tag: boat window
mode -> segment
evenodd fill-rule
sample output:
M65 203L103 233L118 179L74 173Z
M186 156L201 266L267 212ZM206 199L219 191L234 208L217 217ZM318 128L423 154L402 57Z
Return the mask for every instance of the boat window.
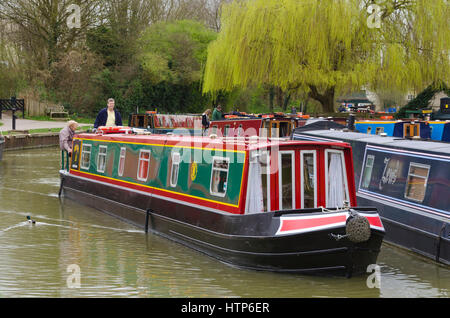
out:
M138 170L137 179L140 181L147 181L149 173L150 159L150 151L148 150L141 150L139 155L139 159Z
M349 199L346 170L345 165L344 155L342 151L336 150L326 150L326 180L327 178L326 187L327 189L326 194L327 202L327 207L331 208L342 207L344 206L344 202L349 200Z
M317 182L316 169L316 151L301 151L301 162L302 166L301 171L301 191L302 199L301 208L317 208L317 195L316 186Z
M279 192L279 210L292 210L295 206L295 169L295 164L294 151L288 152L279 152L279 185L280 183Z
M171 172L170 183L171 187L176 187L177 185L179 172L180 160L180 154L178 153L172 153L172 163Z
M368 128L367 126L367 134L371 134L372 129L373 128L369 126Z
M227 185L229 169L229 158L215 157L214 156L213 160L210 192L213 195L221 197L225 197L227 189Z
M280 125L280 131L279 136L281 137L285 137L290 136L290 130L291 132L290 125L292 125L288 122L281 122Z
M261 175L262 189L263 197L264 211L270 211L270 154L266 151L264 152L263 152L260 158L261 170Z
M125 164L126 150L125 146L124 148L123 146L120 151L119 165L118 170L118 174L119 176L123 176Z
M420 124L406 124L405 127L405 132L404 137L409 137L420 136Z
M217 135L218 126L217 125L213 125L215 126L212 126L212 130L211 134L216 135Z
M107 146L99 146L99 150L97 160L97 172L104 173L106 168L107 150Z
M403 178L402 173L404 164L404 160L385 158L384 161L384 170L379 182L378 189L384 192L389 191L389 189L392 185L396 184L397 180Z
M411 135L410 126L409 124L405 124L404 127L404 134L403 138L409 137Z
M279 136L279 124L277 122L273 122L271 126L271 137L274 138L278 138Z
M242 123L240 126L239 124L238 132L237 136L240 137L242 137L244 134L243 127Z
M248 180L247 193L246 213L258 213L270 210L269 198L270 184L270 159L268 151L259 152L255 151L250 154L250 159Z
M413 200L419 202L423 202L425 196L428 178L429 177L430 165L424 165L416 163L411 163L409 169L408 177L407 180L405 194L405 198Z
M83 144L82 148L81 163L81 168L87 170L90 168L90 164L91 152L92 145L88 144Z
M368 188L370 185L370 181L371 181L374 163L375 158L374 155L368 155L366 160L366 164L364 169L363 176L362 187L364 188Z
M414 136L420 136L420 124L415 124L417 125L414 125L413 132L414 130Z
M404 127L404 138L412 137L416 136L420 136L420 124L405 124Z
M384 127L376 127L375 135L376 133L376 135L380 135L380 134L384 133Z
M259 134L260 137L267 138L270 134L269 135L270 129L270 121L268 120L263 120L262 125L262 127L260 127Z
M225 125L224 132L223 136L226 137L228 136L230 128L230 125Z

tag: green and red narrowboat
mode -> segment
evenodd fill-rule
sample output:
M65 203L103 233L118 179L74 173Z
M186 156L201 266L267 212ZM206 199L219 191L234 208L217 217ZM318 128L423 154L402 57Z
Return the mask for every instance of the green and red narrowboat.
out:
M65 196L116 216L139 227L149 230L195 249L226 263L243 268L268 271L313 273L320 272L351 275L365 272L368 265L375 264L384 237L384 228L375 208L357 208L351 147L347 144L288 141L279 139L194 137L188 136L140 134L100 129L101 134L84 133L75 136L71 163L69 169L60 171L61 187Z

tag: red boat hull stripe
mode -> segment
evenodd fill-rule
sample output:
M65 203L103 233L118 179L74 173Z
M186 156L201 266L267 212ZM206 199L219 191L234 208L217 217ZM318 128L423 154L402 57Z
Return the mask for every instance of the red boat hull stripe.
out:
M279 235L283 234L298 233L307 232L329 228L337 227L341 226L345 226L349 214L346 212L344 213L331 215L327 216L323 216L291 217L281 217L280 221L280 225L279 229L277 233ZM360 214L367 218L370 224L370 227L375 229L384 231L384 227L378 214L374 215L370 214Z
M308 218L282 219L282 224L279 232L301 231L301 230L337 224L346 223L346 214L341 214L343 215L338 215L326 217Z

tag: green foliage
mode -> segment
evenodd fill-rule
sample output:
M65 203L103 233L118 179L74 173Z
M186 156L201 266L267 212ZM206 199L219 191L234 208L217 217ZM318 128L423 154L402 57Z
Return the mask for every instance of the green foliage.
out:
M319 87L355 85L359 85L365 81L373 69L372 61L358 52L373 52L376 48L367 39L372 36L365 26L366 18L359 10L355 1L336 1L254 0L245 2L235 1L223 9L223 29L218 38L210 47L204 87L206 92L218 89L231 89L237 86L245 86L253 84L268 84L287 90L293 87L306 87L314 84Z
M203 96L201 90L201 82L204 66L206 62L208 44L216 38L216 33L208 29L200 23L193 21L183 20L179 21L157 23L144 31L138 42L139 48L137 59L140 64L140 70L139 83L135 82L133 96L139 95L141 98L139 103L140 109L157 109L161 112L202 112L212 101L207 95Z
M22 89L26 86L26 82L24 77L23 70L19 67L13 57L18 53L13 45L0 37L0 98L5 99L9 98L14 95L17 96L21 89Z
M100 109L106 107L106 100L113 97L116 101L116 107L121 113L125 120L131 112L158 109L159 112L168 112L172 113L183 112L202 112L211 102L211 98L207 95L202 95L201 88L201 81L206 60L208 44L216 37L216 33L208 29L198 22L193 21L158 22L145 30L134 45L124 50L124 41L115 33L114 29L102 26L90 31L87 42L91 50L101 57L104 62L104 68L91 77L92 84L98 91L93 98L92 105L87 113L88 116L95 116ZM134 51L132 55L128 54L130 50Z
M97 27L92 29L87 32L86 40L86 44L90 50L103 58L104 64L106 67L110 67L120 65L124 59L132 54L127 47L126 42L113 32L112 29L104 25L101 25Z
M16 69L0 64L0 99L7 99L13 96L17 96L21 89L25 87L25 82L23 77L18 73Z
M147 29L139 40L141 53L139 57L143 70L148 76L149 80L155 83L165 82L170 82L176 84L189 84L200 81L203 75L203 69L206 62L207 54L207 47L210 42L216 38L216 33L208 29L198 22L183 20L184 21L166 22L158 23Z
M429 107L430 100L438 93L443 91L450 96L450 90L444 82L440 82L439 84L433 84L429 86L424 90L416 96L416 98L412 100L406 105L399 110L396 115L396 118L400 119L401 118L406 118L406 111L412 111L424 109Z

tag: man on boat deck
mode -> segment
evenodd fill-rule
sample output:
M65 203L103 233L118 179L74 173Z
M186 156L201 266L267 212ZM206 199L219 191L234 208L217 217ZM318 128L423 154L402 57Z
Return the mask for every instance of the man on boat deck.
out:
M73 137L77 128L78 128L78 123L72 120L68 122L66 127L61 130L59 134L60 148L62 151L66 151L69 153L69 157L70 156L72 152L72 147Z
M108 98L107 108L102 109L98 114L94 124L94 129L98 129L98 127L102 126L111 127L118 126L122 126L122 121L120 113L116 110L114 109L115 105L115 103L114 99L110 98L109 100Z
M222 108L222 107L219 103L216 108L214 110L212 116L212 121L218 120L222 120L223 119Z

